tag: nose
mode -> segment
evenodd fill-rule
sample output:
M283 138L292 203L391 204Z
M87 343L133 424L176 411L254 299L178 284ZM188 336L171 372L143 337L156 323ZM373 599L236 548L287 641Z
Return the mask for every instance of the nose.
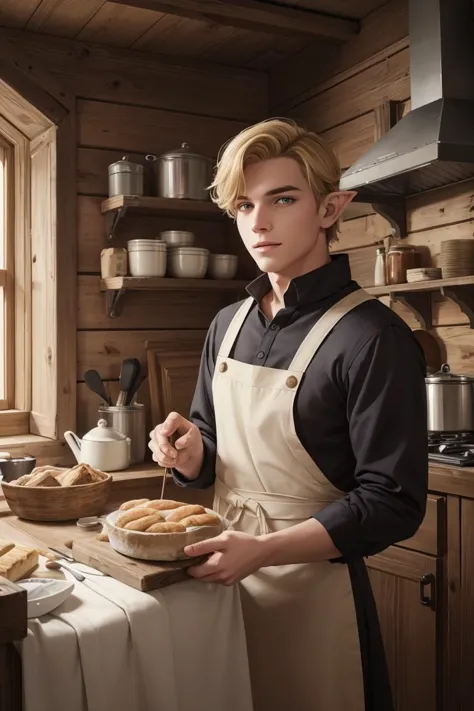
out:
M253 216L252 231L257 234L264 232L268 232L272 230L272 225L269 212L265 208L264 206L259 206L255 205L253 211L252 218Z

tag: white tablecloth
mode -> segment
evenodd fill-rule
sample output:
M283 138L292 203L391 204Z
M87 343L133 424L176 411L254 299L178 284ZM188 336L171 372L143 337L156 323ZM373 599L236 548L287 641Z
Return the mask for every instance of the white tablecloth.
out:
M27 636L18 647L22 657L23 669L24 711L173 711L252 711L252 706L245 638L238 588L189 580L149 593L142 593L107 576L88 576L85 583L76 582L71 596L50 614L29 621Z

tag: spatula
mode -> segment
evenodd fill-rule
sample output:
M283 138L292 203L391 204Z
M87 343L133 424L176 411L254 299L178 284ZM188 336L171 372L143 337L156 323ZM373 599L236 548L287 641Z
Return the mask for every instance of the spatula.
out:
M112 402L105 389L104 383L98 371L94 369L89 369L84 374L84 379L89 389L100 396L107 404L112 405Z
M137 358L131 358L123 360L120 375L120 392L117 401L116 406L124 406L126 403L129 391L130 391L138 373L141 367Z

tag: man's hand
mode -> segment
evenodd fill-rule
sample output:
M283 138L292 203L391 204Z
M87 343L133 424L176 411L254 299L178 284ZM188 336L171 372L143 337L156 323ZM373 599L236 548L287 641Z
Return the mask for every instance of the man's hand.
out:
M200 565L192 566L187 570L189 575L204 582L214 582L226 585L233 585L264 566L266 562L266 550L260 538L240 532L228 531L218 536L185 547L184 551L186 555L195 556L211 553L209 559Z
M173 467L189 480L197 478L201 469L204 455L204 448L201 433L198 427L178 413L172 411L164 422L156 426L150 434L149 447L153 453L153 459L162 467ZM173 447L169 439L176 434L180 436L175 441Z

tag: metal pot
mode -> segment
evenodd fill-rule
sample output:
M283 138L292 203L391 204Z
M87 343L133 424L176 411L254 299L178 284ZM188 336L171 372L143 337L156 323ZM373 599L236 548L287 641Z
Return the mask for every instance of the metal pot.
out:
M428 414L428 431L435 432L459 432L474 431L474 377L465 375L456 375L451 373L448 364L443 364L440 371L425 378L426 386Z
M212 181L213 161L209 158L192 152L187 143L182 143L181 148L164 154L158 158L153 155L147 155L146 159L155 163L157 183L157 192L159 197L198 200L205 200L209 198L208 187Z
M108 169L109 183L109 197L113 197L117 195L128 195L143 196L144 192L144 169L142 165L129 161L126 155L121 160L109 165Z

